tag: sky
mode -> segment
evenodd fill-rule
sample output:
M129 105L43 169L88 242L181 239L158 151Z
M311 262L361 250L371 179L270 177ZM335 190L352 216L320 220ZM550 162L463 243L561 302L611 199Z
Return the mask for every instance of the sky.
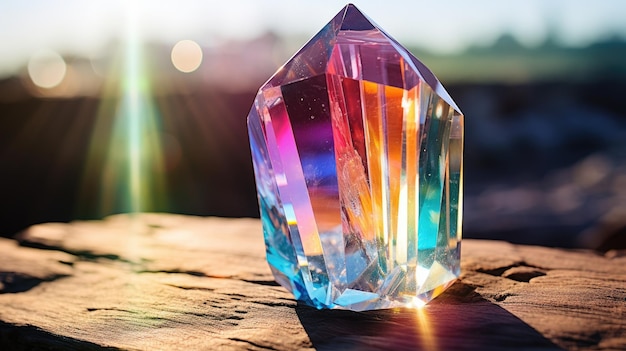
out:
M90 57L100 55L115 38L122 38L128 35L125 24L130 12L136 19L136 26L143 40L171 44L183 39L191 39L204 46L217 45L223 41L254 38L269 30L286 37L311 37L345 5L345 1L325 0L314 1L294 0L230 0L226 1L194 0L162 1L134 0L61 0L57 1L35 0L14 1L0 0L0 77L20 70L31 56L44 49L57 51L63 55L80 55ZM472 45L488 45L504 34L511 34L528 46L541 44L550 32L566 45L581 46L616 35L626 39L626 0L513 0L509 1L481 0L404 1L354 0L353 3L390 34L406 45L416 45L441 53L458 52Z

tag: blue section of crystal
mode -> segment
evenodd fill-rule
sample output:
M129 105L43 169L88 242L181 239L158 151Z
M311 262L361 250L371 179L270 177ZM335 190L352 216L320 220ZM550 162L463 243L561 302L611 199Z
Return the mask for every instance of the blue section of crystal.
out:
M259 200L259 206L266 247L266 254L268 262L275 276L281 285L293 292L295 297L310 303L305 285L294 248L291 242L286 218L283 207L278 196L278 189L271 165L262 126L259 115L253 107L248 117L248 129L254 168L255 178Z

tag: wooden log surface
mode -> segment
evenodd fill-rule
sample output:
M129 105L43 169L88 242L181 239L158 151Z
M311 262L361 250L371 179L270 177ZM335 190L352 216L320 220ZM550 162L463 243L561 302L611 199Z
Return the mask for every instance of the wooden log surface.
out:
M210 218L165 214L114 215L101 221L44 224L31 227L14 239L0 239L0 350L42 349L49 350L298 350L304 349L333 350L626 350L626 252L611 251L604 255L593 252L515 245L504 242L465 240L462 245L462 276L451 288L420 310L400 309L363 312L317 310L297 303L287 291L275 283L266 262L259 220Z

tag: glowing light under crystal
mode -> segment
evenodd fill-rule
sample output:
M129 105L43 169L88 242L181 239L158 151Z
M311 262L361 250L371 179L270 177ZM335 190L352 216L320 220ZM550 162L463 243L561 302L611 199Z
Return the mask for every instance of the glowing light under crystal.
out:
M435 351L439 350L437 337L436 336L435 330L430 319L430 315L425 307L425 305L422 301L421 304L416 304L416 311L417 331L420 337L420 342L423 350L428 351Z
M419 309L423 308L426 304L424 301L416 297L412 299L411 307L417 308Z

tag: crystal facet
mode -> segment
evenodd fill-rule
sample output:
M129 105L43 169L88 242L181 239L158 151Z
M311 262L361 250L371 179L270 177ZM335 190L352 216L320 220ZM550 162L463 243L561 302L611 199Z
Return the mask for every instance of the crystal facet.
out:
M248 127L268 263L277 281L292 292L296 298L314 307L365 310L422 305L439 294L457 278L460 272L460 255L462 200L463 115L434 75L417 59L352 5L348 5L260 88L248 117Z

